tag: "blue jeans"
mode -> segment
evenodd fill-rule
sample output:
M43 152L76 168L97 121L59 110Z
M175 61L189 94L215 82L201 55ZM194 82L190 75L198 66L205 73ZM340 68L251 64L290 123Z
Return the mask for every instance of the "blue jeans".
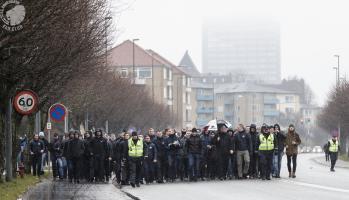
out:
M64 174L64 167L62 158L57 158L56 163L57 169L58 167L58 172L59 178L63 178Z
M278 153L273 155L273 163L272 172L273 176L280 176L281 167L283 154L285 153L282 152L278 152Z
M176 179L177 171L177 156L174 154L169 154L168 157L168 174L169 178L173 180Z
M66 178L67 176L67 167L68 169L67 165L67 161L65 157L61 157L62 165L63 174L63 178Z
M189 177L194 177L196 178L200 176L199 174L200 170L200 166L201 156L200 154L196 154L190 153L188 154L189 164Z

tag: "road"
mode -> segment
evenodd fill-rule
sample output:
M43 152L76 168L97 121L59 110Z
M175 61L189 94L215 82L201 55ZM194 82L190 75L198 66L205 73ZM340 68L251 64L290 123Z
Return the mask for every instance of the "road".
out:
M130 195L135 199L148 200L207 200L218 199L216 200L233 199L254 200L258 199L277 200L326 200L330 199L341 200L349 200L349 168L337 168L335 173L329 171L329 167L319 164L313 160L324 154L303 154L299 156L298 163L297 178L293 179L289 179L286 170L286 164L284 160L281 179L274 179L270 181L251 180L208 181L193 183L181 182L162 184L143 185L139 188L124 187L121 191L111 184L71 184L64 182L53 182L47 181L40 184L25 195L22 199L33 200L63 200L67 199L82 200L90 200L94 199L98 200L127 199L132 199L124 194L126 193Z
M158 185L147 185L140 188L125 188L124 191L142 200L176 200L180 199L191 200L233 199L254 200L258 199L277 200L326 200L330 199L343 200L349 200L349 169L337 168L335 173L331 172L328 167L318 164L312 160L324 154L301 154L298 159L297 179L289 179L286 167L286 162L284 161L282 169L282 178L270 181L252 180L213 181L190 183L178 183Z

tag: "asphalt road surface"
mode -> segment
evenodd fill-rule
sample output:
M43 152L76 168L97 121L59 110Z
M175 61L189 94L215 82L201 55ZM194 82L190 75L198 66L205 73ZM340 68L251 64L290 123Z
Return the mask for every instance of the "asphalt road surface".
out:
M274 200L326 200L330 199L341 200L349 200L349 169L337 168L335 172L331 172L327 166L316 163L313 159L323 155L324 154L301 154L298 158L297 178L293 179L288 178L288 174L286 164L286 157L284 156L281 179L274 179L270 181L254 180L208 181L193 183L180 183L164 184L160 185L156 184L143 186L135 189L127 187L122 190L142 200L195 200L230 199L253 200L259 199Z
M254 180L237 180L215 181L206 181L194 183L182 182L159 184L143 185L139 188L123 187L122 191L118 189L112 184L70 184L66 182L56 182L46 181L40 184L35 188L30 190L23 198L29 200L64 200L68 199L75 200L112 200L131 199L130 196L134 199L149 200L219 200L229 199L250 200L259 200L263 199L270 200L327 200L331 199L338 200L349 200L349 168L337 168L335 173L330 172L329 168L313 160L324 154L301 154L298 158L297 178L293 179L288 178L285 161L283 162L281 179L274 179L270 181Z

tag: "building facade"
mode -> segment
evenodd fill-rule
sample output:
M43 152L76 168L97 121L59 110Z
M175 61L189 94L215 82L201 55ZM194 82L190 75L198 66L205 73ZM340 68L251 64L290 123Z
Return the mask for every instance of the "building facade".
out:
M241 77L248 81L272 84L279 84L281 80L280 53L280 28L278 23L268 20L258 20L236 19L232 20L226 19L213 19L204 21L203 30L202 52L203 64L203 73L218 73L225 74L232 73Z

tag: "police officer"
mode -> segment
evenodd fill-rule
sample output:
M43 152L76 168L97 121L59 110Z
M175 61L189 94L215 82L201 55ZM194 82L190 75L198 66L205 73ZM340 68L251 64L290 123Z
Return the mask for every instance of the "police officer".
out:
M138 187L140 187L139 183L140 183L141 176L142 162L143 158L147 158L147 153L146 155L147 150L147 146L145 142L141 139L138 136L137 132L133 130L132 135L132 136L128 141L127 149L128 155L128 160L130 168L130 183L133 188L137 186Z
M39 139L39 135L37 134L35 134L33 139L30 143L29 147L30 149L30 153L32 160L33 175L36 176L36 174L39 178L41 174L41 161L42 155L44 151L44 143L40 140Z
M273 134L270 134L269 129L267 125L263 124L261 128L261 134L260 134L258 139L257 140L256 146L258 147L259 157L260 155L261 172L261 176L262 180L271 180L271 176L270 178L271 172L273 154L275 149L276 139Z
M340 148L339 143L337 139L337 136L335 135L333 135L331 140L329 140L327 145L328 145L329 154L331 162L331 169L329 169L333 172L335 172L334 168L337 160L338 158L338 152Z
M157 162L157 150L155 145L151 140L151 139L150 135L146 135L145 138L145 140L147 148L148 155L144 160L144 168L145 180L147 184L150 183L152 183L155 179L155 166Z

